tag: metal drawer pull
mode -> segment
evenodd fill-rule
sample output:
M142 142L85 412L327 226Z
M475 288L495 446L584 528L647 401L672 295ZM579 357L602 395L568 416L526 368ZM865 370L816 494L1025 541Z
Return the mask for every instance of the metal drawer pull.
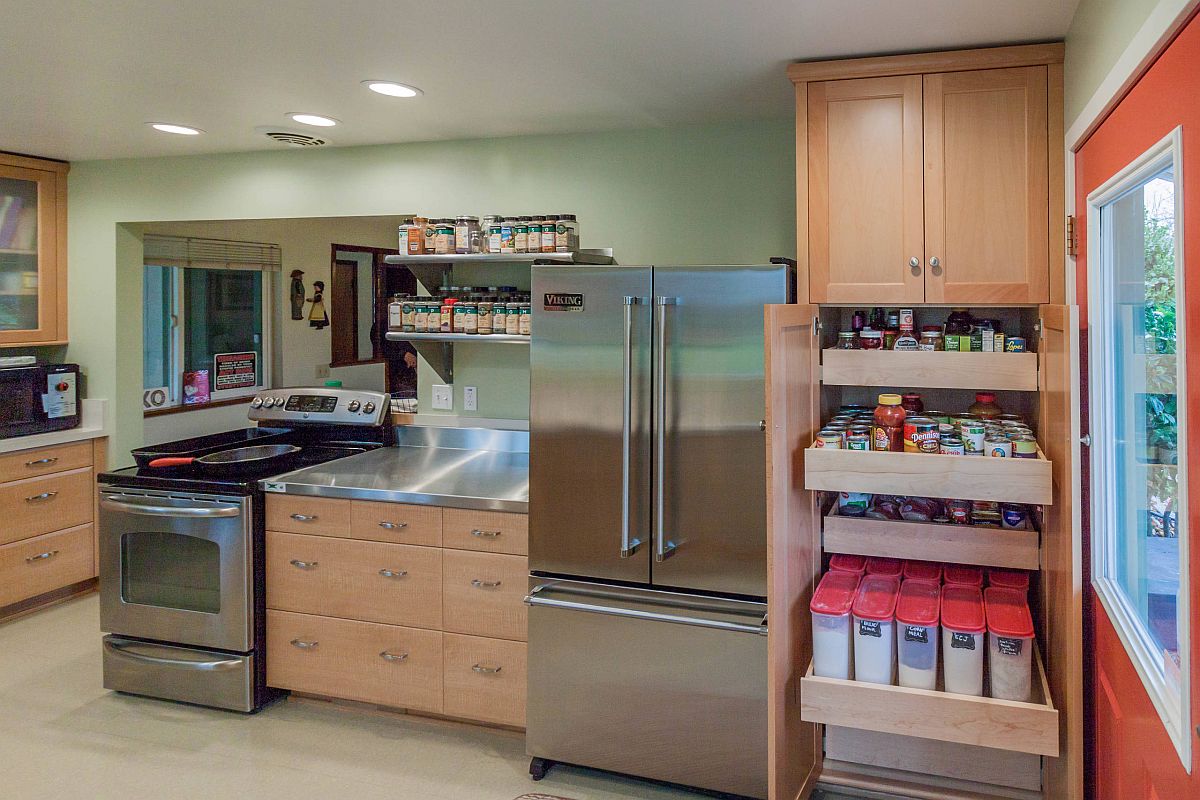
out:
M408 528L408 523L398 523L387 521L380 521L378 524L381 528L389 530L400 529Z
M42 502L53 498L58 495L58 491L48 491L50 492L45 492L32 496L24 498L26 503Z
M502 531L494 530L496 531L475 529L471 531L471 535L481 538L496 538L502 535Z
M501 666L490 667L477 663L470 668L475 672L482 674L497 674L501 672L502 668Z
M400 653L392 653L386 650L379 653L380 657L386 661L393 662L402 662L407 660L409 656L408 652Z
M478 579L473 579L470 584L476 588L486 588L488 589L500 587L502 581L485 581Z
M299 639L293 639L289 643L298 649L309 650L317 648L319 643L318 641L307 641Z
M59 459L58 457L48 457L25 462L25 467L32 468L39 466L48 465L56 463Z
M28 557L24 558L27 563L31 563L39 560L43 560L51 558L59 554L60 550L52 550Z
M289 516L294 520L302 522L306 522L313 521L317 520L317 515L309 515L294 513Z
M318 566L318 562L314 561L306 561L295 559L289 561L294 566L300 569L307 570L315 568Z
M393 570L385 568L379 570L379 575L380 575L386 578L400 578L404 577L409 573L405 570Z

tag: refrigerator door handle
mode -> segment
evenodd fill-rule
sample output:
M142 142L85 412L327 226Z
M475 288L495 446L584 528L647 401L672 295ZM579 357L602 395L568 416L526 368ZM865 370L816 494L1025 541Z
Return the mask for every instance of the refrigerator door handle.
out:
M677 305L679 297L655 296L656 330L655 355L656 359L655 382L655 416L654 420L656 441L655 460L655 562L662 562L673 554L678 545L667 541L665 526L665 489L666 385L666 306Z
M632 320L633 307L644 302L643 298L634 296L623 296L623 354L622 463L622 488L621 535L620 558L630 558L642 544L641 539L631 539L630 531L631 521L631 473L630 454L632 435L632 410L633 381Z
M767 619L765 615L759 624L738 623L725 620L648 611L565 600L554 599L539 595L547 587L537 586L524 599L525 604L532 607L547 607L652 621L695 626L732 632L768 635Z

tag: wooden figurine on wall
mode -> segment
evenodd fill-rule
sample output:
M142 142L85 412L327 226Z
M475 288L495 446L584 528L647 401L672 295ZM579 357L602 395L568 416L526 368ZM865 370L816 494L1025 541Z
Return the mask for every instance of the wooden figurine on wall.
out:
M309 299L312 304L309 311L309 320L310 326L319 330L329 325L329 318L325 308L323 297L325 285L323 281L314 281L313 285L314 295Z
M298 269L291 272L290 296L291 316L291 320L300 320L304 319L303 307L304 305L306 292L302 281L303 271Z

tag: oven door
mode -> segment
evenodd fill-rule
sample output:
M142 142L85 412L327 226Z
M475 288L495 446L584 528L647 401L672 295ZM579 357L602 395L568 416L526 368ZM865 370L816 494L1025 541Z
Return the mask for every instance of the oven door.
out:
M252 497L172 494L100 487L100 536L101 627L103 631L127 636L245 653L252 649L253 582L251 576Z

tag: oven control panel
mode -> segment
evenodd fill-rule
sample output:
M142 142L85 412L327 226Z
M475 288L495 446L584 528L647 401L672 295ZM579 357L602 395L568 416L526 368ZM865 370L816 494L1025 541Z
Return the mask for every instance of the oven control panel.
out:
M327 387L300 387L295 388L263 390L252 399L248 416L251 421L282 423L313 422L349 425L385 425L390 413L390 399L387 393Z

